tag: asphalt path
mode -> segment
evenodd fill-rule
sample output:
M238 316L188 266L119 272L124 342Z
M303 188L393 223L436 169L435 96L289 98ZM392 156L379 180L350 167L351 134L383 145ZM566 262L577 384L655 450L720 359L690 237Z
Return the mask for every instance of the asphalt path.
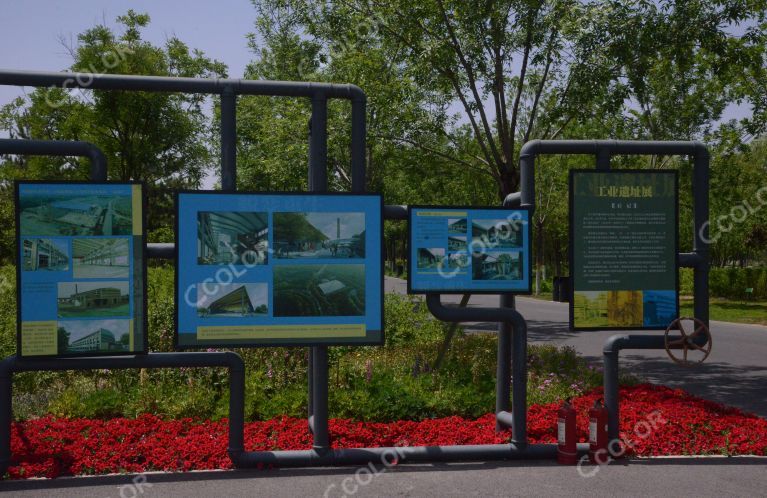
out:
M684 389L703 398L735 406L767 418L767 327L761 326L712 321L711 330L713 345L711 354L703 364L690 369L673 363L664 350L625 350L620 352L620 364L622 368L651 382ZM572 346L582 355L597 364L601 364L603 345L609 337L616 334L662 334L662 331L570 331L568 324L568 303L561 303L520 296L516 298L517 309L528 322L528 338L531 343L547 343ZM469 302L470 307L498 307L499 298L495 295L473 295ZM385 284L387 292L406 293L406 280L387 277ZM490 332L497 330L497 323L471 323L464 326L468 330ZM459 303L461 295L443 296L443 303Z
M369 497L398 496L431 497L561 496L576 497L612 496L658 497L681 496L711 497L732 496L748 497L765 496L767 459L755 457L720 458L683 458L631 460L596 469L592 467L562 467L553 462L452 463L448 464L400 465L392 468L326 468L247 471L200 472L181 474L148 474L141 476L117 476L0 482L0 492L16 497L53 498L67 497L90 498L105 498L280 497Z

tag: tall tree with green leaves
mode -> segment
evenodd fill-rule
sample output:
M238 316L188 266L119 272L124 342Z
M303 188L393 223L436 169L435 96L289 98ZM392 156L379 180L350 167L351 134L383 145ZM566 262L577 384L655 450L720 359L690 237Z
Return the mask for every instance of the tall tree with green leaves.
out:
M91 141L106 154L110 180L141 180L147 183L149 195L149 228L171 225L172 207L171 188L198 188L208 169L216 163L217 154L212 147L211 122L205 111L209 103L206 96L143 92L72 90L42 88L3 107L0 113L0 127L12 137L23 138ZM69 69L78 72L191 77L224 77L227 69L222 63L209 59L200 51L191 49L179 39L171 36L162 48L142 39L142 31L150 22L150 16L130 11L117 18L118 30L100 24L80 34L76 46L70 48L73 62ZM87 178L87 161L74 158L31 158L19 157L13 162L5 162L2 171L3 180L16 178Z

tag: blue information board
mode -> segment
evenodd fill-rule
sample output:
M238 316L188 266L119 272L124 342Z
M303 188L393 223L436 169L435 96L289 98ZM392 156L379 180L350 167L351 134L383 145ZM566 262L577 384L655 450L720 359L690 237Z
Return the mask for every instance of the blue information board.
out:
M16 185L17 283L17 352L24 357L88 356L146 353L146 322L143 189L141 184L46 182L18 181Z
M178 192L176 202L176 245L178 270L176 274L176 344L177 348L372 344L382 344L383 277L382 272L382 197L374 194L225 193L208 191Z
M530 227L528 210L522 209L412 206L409 210L409 249L408 292L416 293L531 293Z

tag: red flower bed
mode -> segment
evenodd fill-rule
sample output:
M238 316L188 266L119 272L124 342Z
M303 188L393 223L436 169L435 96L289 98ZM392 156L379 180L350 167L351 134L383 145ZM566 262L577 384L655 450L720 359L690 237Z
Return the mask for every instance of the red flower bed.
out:
M50 477L66 475L153 471L178 471L231 468L227 453L227 424L225 420L213 422L187 419L165 421L151 415L143 415L135 419L98 420L42 418L14 424L12 428L12 465L8 471L11 478ZM738 410L691 396L683 391L645 384L621 389L621 421L624 441L628 441L637 455L721 454L748 454L767 455L767 420ZM333 447L448 445L502 443L509 440L509 432L496 434L494 416L489 414L475 420L452 417L416 422L370 423L347 420L330 420L330 430ZM245 424L246 450L309 449L312 445L305 419L284 418ZM528 414L528 430L530 442L555 443L557 404L530 406ZM602 393L598 390L574 400L581 442L587 440L587 410Z

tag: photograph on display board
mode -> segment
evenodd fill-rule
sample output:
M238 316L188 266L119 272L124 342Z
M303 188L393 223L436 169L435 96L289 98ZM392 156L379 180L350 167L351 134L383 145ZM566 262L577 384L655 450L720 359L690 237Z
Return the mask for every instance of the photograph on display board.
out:
M68 195L55 195L37 192L20 196L18 210L19 208L20 235L60 236L90 236L131 235L133 226L131 214L132 206L132 199L130 195L80 195L75 193Z
M469 260L468 253L464 251L465 252L450 253L448 256L448 267L451 269L463 269L469 267Z
M521 280L524 275L522 252L516 251L514 252L498 252L478 253L476 252L472 254L472 278L475 280Z
M506 219L472 219L472 242L475 247L485 247L487 250L511 248L521 248L523 243L522 223L515 223Z
M274 317L323 316L365 316L365 264L328 264L326 265L282 265L274 267Z
M124 238L79 238L72 241L73 267L73 277L79 279L128 278L130 269L130 259L129 240Z
M197 218L198 225L197 236L197 264L202 265L264 265L268 263L268 214L264 212L199 212Z
M71 354L104 353L110 352L115 353L130 351L132 321L128 319L118 320L62 320L58 322L58 350L60 354Z
M361 212L275 212L273 216L274 228L274 243L275 257L283 259L312 258L318 259L333 258L365 258L365 214Z
M129 281L116 281L106 282L100 281L98 282L58 282L58 318L79 317L98 317L129 316L130 310Z
M448 235L466 235L467 231L467 218L447 218L448 226Z
M70 263L69 250L69 245L67 240L57 239L22 239L22 271L68 271Z
M445 255L445 248L419 248L417 252L417 270L423 270L438 269L443 267Z
M243 283L221 284L200 283L196 285L197 295L197 312L199 317L249 317L266 316L268 312L268 287L266 283Z

